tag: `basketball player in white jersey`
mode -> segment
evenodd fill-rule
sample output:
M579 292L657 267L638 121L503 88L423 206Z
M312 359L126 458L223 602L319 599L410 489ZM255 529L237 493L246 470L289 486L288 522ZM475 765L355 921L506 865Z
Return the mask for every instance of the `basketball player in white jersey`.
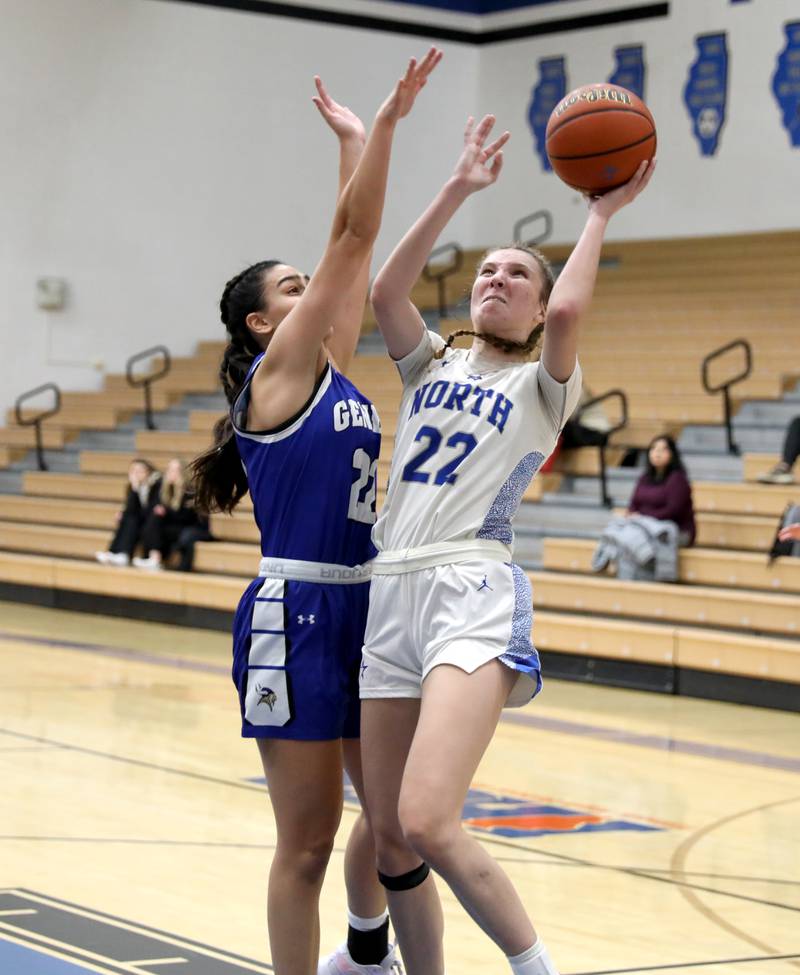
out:
M386 503L372 533L377 547L361 670L362 748L368 814L376 842L378 868L408 975L442 975L442 913L428 866L444 878L472 918L505 954L515 975L553 975L557 971L508 878L478 842L463 831L459 818L471 780L505 706L524 705L541 687L538 655L531 642L532 600L528 577L512 561L512 518L532 477L553 449L560 430L579 400L581 377L576 357L579 325L590 304L607 220L646 187L655 164L643 164L628 184L589 202L586 226L555 286L548 264L540 254L516 245L489 252L481 263L470 300L474 340L469 351L453 349L427 327L408 297L438 237L467 196L496 182L508 132L486 146L495 119L489 115L477 126L468 120L464 149L451 178L393 253L373 284L372 301L389 354L396 362L404 385ZM538 363L528 359L542 332L544 345Z

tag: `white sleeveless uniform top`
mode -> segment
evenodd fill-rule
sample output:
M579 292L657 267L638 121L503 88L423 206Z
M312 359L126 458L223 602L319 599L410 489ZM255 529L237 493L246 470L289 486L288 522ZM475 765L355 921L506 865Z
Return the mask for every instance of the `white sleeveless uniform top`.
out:
M530 481L554 448L560 431L578 403L581 390L581 372L579 364L565 384L551 377L540 362L506 362L496 355L449 348L440 361L432 355L445 344L439 335L426 329L417 347L397 364L404 385L386 500L373 530L373 540L379 552L374 566L413 555L405 550L425 548L427 565L467 559L446 557L447 550L469 552L469 547L492 549L509 561L513 539L512 521Z

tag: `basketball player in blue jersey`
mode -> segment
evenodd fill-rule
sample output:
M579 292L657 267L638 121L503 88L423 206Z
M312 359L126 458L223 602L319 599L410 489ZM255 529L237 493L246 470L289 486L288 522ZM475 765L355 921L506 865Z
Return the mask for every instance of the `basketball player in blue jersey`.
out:
M386 502L372 534L377 547L361 672L362 748L367 806L376 846L378 867L408 975L443 975L442 916L429 865L444 878L473 919L504 953L515 975L555 975L556 969L507 876L479 843L461 828L461 812L472 777L497 725L503 707L527 703L541 686L539 660L531 641L531 589L525 573L512 562L512 520L529 482L554 447L560 430L579 400L581 381L576 356L579 324L590 304L607 220L645 187L653 171L644 164L627 185L590 201L585 228L556 284L542 255L518 244L489 252L481 263L471 296L472 348L454 349L426 327L409 296L438 237L467 196L496 182L508 133L486 145L495 119L489 115L476 127L468 122L464 149L451 178L393 253L373 284L372 301L390 355L396 362L404 385ZM543 331L543 350L538 363L528 359Z
M277 844L269 879L268 922L275 975L315 975L319 959L319 893L341 815L343 762L358 793L363 794L358 742L359 728L358 674L367 608L380 429L377 411L343 374L355 351L366 295L371 250L380 226L392 140L397 122L407 114L442 54L433 48L419 64L415 59L379 110L365 146L360 120L330 98L318 78L315 105L341 139L341 190L326 251L310 280L291 266L272 260L253 265L229 281L221 299L221 316L230 337L220 372L232 413L217 425L214 447L194 463L200 505L229 512L249 489L261 538L260 574L242 596L234 621L233 677L239 693L243 736L257 739L277 826ZM385 897L375 875L374 844L363 816L351 832L345 864L350 922L347 945L321 966L327 972L377 975L398 968L393 951L389 951Z

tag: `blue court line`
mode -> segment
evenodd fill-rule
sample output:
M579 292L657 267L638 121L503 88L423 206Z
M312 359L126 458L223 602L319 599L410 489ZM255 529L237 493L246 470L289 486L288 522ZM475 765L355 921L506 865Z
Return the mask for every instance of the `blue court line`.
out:
M785 756L657 735L651 735L567 720L506 711L501 718L502 723L524 725L541 730L667 752L693 756L800 774L800 757ZM171 666L179 669L230 676L230 667L173 657L166 657L135 649L111 647L101 644L64 640L0 631L0 640L19 642L59 649L63 648L162 666Z
M87 975L98 970L76 965L57 957L5 940L0 933L0 971L15 975Z

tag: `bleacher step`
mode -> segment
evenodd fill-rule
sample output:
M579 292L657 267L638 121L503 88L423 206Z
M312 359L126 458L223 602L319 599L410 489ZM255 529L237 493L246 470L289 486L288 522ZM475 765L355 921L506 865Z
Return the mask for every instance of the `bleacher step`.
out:
M786 426L748 426L738 425L734 422L733 439L742 452L780 452ZM693 424L684 426L678 446L683 450L695 452L710 451L721 454L727 450L727 439L724 425Z
M22 492L24 472L15 470L0 470L0 493L7 493L18 494Z

